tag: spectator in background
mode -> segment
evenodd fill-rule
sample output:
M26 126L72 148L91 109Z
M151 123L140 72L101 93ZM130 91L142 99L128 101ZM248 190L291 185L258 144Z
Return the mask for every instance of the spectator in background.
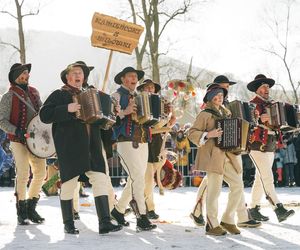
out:
M300 132L299 134L294 136L294 143L296 154L297 160L297 164L295 166L295 172L294 170L295 177L295 181L297 186L300 186Z
M14 181L13 179L15 174L14 173L14 160L12 154L9 149L9 141L6 134L3 130L0 129L0 186L14 186Z
M295 180L294 171L295 163L296 165L298 161L297 160L296 154L295 147L292 141L292 134L286 134L284 140L285 144L286 142L285 152L283 160L284 165L285 181L285 186L291 186L289 187L295 186Z
M276 186L282 186L283 178L283 158L285 153L285 149L283 148L279 149L278 147L275 152L275 157L274 159L276 168L277 178L278 179L274 179L275 185Z
M186 130L185 131L184 128L177 132L176 143L176 149L175 151L178 155L178 160L176 164L176 166L177 170L181 172L184 178L184 186L190 186L190 176L189 178L190 172L189 159L188 157L191 150L189 141L187 137Z
M251 187L253 183L254 179L255 171L255 165L254 167L253 163L248 154L244 154L240 157L242 157L243 169L243 175L244 187Z

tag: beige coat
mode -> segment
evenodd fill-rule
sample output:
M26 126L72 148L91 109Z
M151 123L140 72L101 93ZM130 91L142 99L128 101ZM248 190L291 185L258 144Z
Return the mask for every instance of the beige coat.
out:
M213 114L203 111L198 115L196 120L191 128L190 128L188 137L194 144L198 146L197 155L195 161L195 168L202 171L209 172L213 172L219 174L224 174L224 165L226 156L229 158L233 166L238 174L242 172L242 167L236 154L226 152L226 153L219 148L215 146L215 138L208 139L204 145L200 145L200 140L204 132L208 132L215 129L215 120L212 115Z

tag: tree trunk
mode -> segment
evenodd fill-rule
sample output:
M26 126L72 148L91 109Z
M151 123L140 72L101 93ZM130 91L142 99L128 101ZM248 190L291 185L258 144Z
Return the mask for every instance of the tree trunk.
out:
M160 77L159 58L159 54L158 50L159 42L159 21L158 4L158 0L153 0L153 7L152 5L153 11L153 19L154 25L152 41L150 44L151 44L150 48L152 67L152 75L153 81L160 83Z
M20 62L23 64L27 63L26 62L26 56L25 45L25 41L23 27L22 19L23 17L21 11L22 6L19 4L18 0L15 0L16 7L17 11L18 25L19 41L20 47Z

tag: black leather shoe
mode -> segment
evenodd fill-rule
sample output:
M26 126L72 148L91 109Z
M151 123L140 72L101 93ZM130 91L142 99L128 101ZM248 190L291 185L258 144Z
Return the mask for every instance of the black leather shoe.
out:
M70 234L79 234L79 230L75 227L74 223L73 212L73 201L72 199L70 200L60 200L61 206L62 215L63 219L64 227L64 232Z
M199 226L203 226L205 225L205 221L202 214L201 214L197 217L192 213L191 212L190 217L193 221L195 224L195 225Z
M114 220L117 221L118 224L123 226L127 227L129 226L129 222L126 221L124 217L124 214L120 213L115 207L111 212L111 215Z
M237 226L239 227L254 228L261 226L262 223L257 221L253 219L250 220L245 222L238 223Z
M295 214L295 211L293 210L288 210L284 208L282 203L278 203L276 206L275 210L274 210L278 219L279 222L281 222L285 220L289 217Z
M258 221L268 221L269 219L269 217L262 215L259 210L260 210L260 206L256 205L255 208L253 208L249 209L251 217L255 220Z
M21 225L29 225L29 221L27 211L27 201L25 200L20 200L16 205L17 210L17 214L18 224Z
M32 221L33 223L37 223L39 224L43 223L45 219L38 214L36 210L37 203L39 199L40 198L33 197L32 199L28 199L27 202L28 219Z
M137 219L137 231L149 231L153 229L157 228L157 225L151 223L146 215L141 215L141 217Z
M122 229L122 225L116 225L111 222L110 212L109 207L108 196L106 195L101 195L103 196L98 196L94 198L95 200L96 209L99 222L99 234L106 234L110 232L114 232L118 231Z
M154 212L156 211L152 210L150 211L148 211L147 214L148 219L158 219L159 217L159 215Z

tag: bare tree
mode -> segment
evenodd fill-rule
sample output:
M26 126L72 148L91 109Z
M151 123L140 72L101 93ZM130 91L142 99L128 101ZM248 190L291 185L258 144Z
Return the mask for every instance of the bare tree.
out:
M148 41L146 36L145 36L141 47L136 47L135 50L137 66L137 70L138 68L139 70L143 69L143 67L142 65L144 56L146 49L147 43ZM138 15L135 9L135 4L134 6L133 0L128 0L131 8L131 11L133 19L133 23L137 24L137 15Z
M160 72L159 57L163 54L159 50L159 43L165 30L170 23L175 20L180 16L185 15L190 9L192 5L192 0L184 0L181 6L175 8L175 10L167 11L166 4L167 0L140 0L140 5L135 5L132 0L128 0L130 5L134 23L136 23L138 18L144 23L146 34L143 42L141 47L136 49L137 67L139 68L143 68L142 66L143 58L146 52L147 46L148 44L150 59L151 57L151 64L150 64L152 75L152 79L157 82L160 82Z
M13 43L2 41L0 41L0 44L12 47L14 49L20 54L20 62L24 64L25 62L26 64L26 54L25 39L23 25L23 18L27 16L38 15L39 13L39 5L35 11L30 11L26 13L22 13L22 9L24 5L25 0L15 0L16 12L17 13L13 13L7 10L0 10L0 13L6 14L10 16L16 20L18 24L18 28L19 46L13 44Z
M271 31L274 38L275 45L274 47L274 43L267 48L260 48L265 52L272 55L280 60L284 66L287 73L289 82L292 89L292 96L296 103L299 103L298 91L300 86L300 82L295 80L292 75L292 64L296 61L296 57L290 59L290 51L291 43L290 39L291 29L291 10L295 3L295 0L286 0L284 4L285 8L286 8L286 12L283 23L279 21L279 18L275 15L266 22L266 24L270 31ZM289 101L289 95L282 84L278 84L282 89L284 94Z

